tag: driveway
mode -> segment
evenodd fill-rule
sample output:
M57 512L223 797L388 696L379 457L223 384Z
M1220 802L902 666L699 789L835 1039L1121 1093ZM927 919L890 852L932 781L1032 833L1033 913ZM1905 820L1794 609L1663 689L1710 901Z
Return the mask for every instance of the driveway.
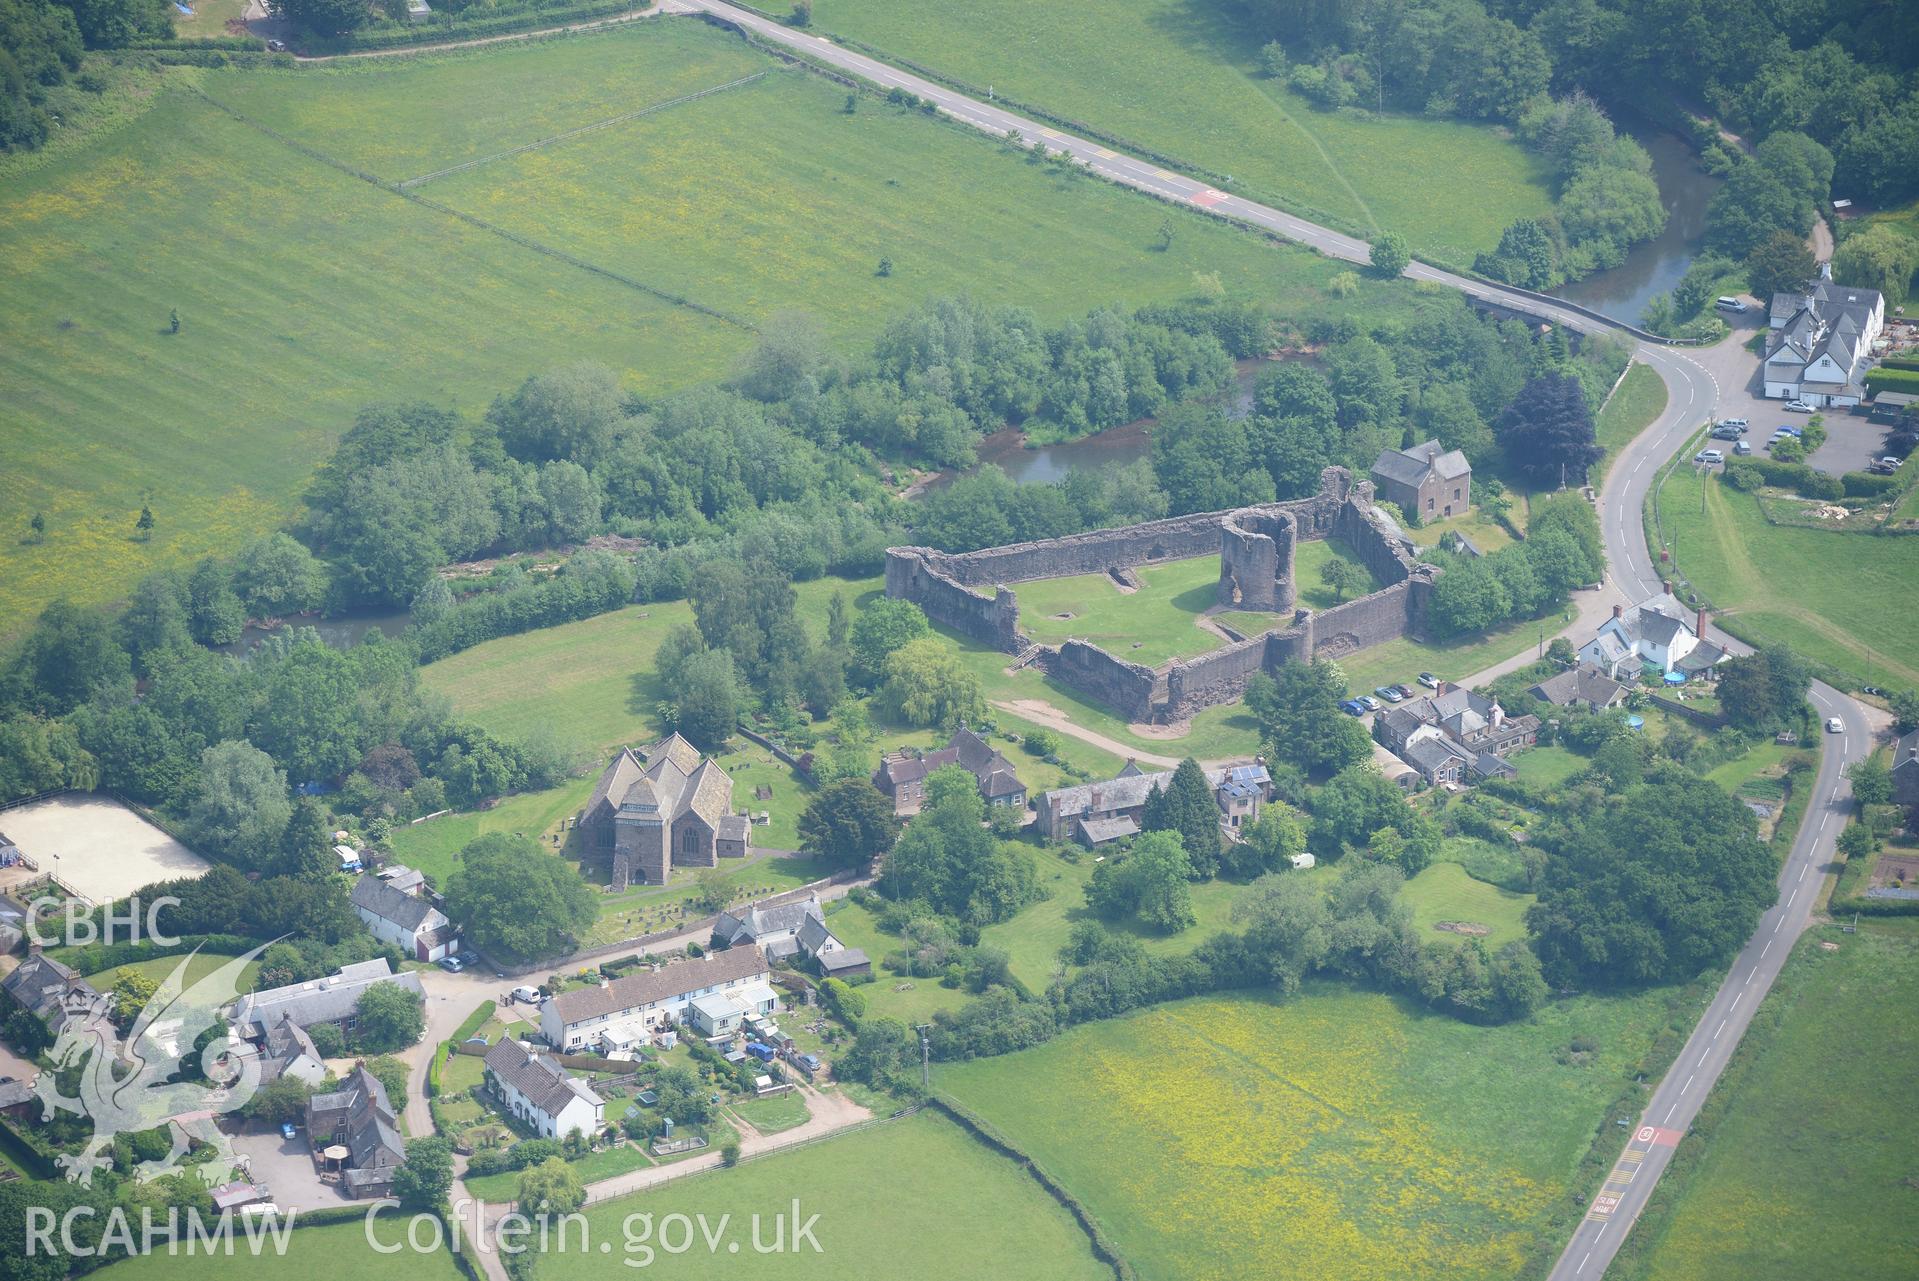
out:
M310 1210L343 1204L347 1201L334 1185L323 1183L315 1170L309 1152L306 1132L301 1129L292 1140L285 1140L277 1129L267 1130L250 1124L244 1131L231 1135L234 1151L248 1159L253 1181L269 1187L275 1204L284 1209Z
M1892 431L1890 425L1877 423L1843 410L1826 412L1822 420L1829 439L1806 461L1816 470L1833 475L1865 470L1872 461L1891 452L1885 442Z

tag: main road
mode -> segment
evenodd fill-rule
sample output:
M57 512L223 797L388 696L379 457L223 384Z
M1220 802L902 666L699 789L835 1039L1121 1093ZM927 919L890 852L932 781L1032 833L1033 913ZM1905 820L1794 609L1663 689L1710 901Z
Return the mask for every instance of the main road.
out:
M1604 1273L1726 1064L1809 918L1851 798L1844 767L1869 753L1872 734L1862 707L1839 691L1815 682L1810 696L1822 722L1837 717L1843 732L1828 736L1805 817L1780 874L1778 898L1733 964L1678 1058L1653 1093L1632 1138L1550 1274L1554 1281L1591 1281ZM1371 254L1367 243L1003 109L720 0L678 0L771 42L878 86L916 94L949 116L986 132L1069 155L1106 179L1254 227L1344 260L1365 264ZM1657 594L1661 579L1645 537L1641 514L1661 468L1715 412L1722 385L1744 386L1752 366L1736 338L1693 353L1642 340L1635 355L1661 375L1668 389L1667 409L1613 461L1597 503L1610 569L1610 591L1627 602ZM1557 303L1413 262L1406 275L1443 284L1477 298L1590 333L1631 333L1626 327ZM1715 640L1736 653L1745 647L1723 635Z

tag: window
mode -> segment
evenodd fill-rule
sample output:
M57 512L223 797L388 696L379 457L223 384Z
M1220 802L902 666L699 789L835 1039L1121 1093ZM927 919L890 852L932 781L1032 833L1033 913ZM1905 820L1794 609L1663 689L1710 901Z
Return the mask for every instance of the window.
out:
M1435 509L1435 499L1429 495L1426 500L1426 508L1429 512Z
M1461 497L1461 488L1455 487L1453 491L1453 498L1455 501L1459 501Z

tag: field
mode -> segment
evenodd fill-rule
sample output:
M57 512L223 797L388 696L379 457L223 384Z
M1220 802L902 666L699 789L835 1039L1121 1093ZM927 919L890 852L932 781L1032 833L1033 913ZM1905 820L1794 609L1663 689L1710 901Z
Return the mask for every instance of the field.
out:
M1423 118L1323 113L1255 70L1258 38L1236 8L1193 0L1147 0L1121 5L1072 0L1043 5L991 0L956 7L922 0L819 0L812 19L815 29L850 36L1019 102L1027 103L1231 177L1233 190L1254 198L1277 199L1310 216L1317 211L1364 234L1383 227L1407 234L1415 249L1462 263L1496 243L1503 228L1519 216L1544 216L1551 207L1542 172L1518 146L1493 129ZM1177 89L1177 105L1169 108L1167 92Z
M419 1254L404 1247L407 1216L387 1215L373 1233L383 1247L402 1246L385 1254L370 1248L366 1221L358 1217L348 1222L294 1229L285 1253L270 1264L255 1255L276 1258L269 1238L264 1237L257 1252L246 1243L239 1224L233 1230L238 1244L228 1253L204 1246L196 1253L151 1253L109 1265L95 1275L115 1281L273 1281L284 1278L342 1275L356 1281L460 1281L462 1275L451 1254L444 1249ZM420 1240L431 1240L423 1231Z
M1436 930L1438 922L1460 922L1488 927L1488 933L1479 936L1489 951L1526 938L1524 913L1535 897L1506 890L1471 877L1458 862L1436 862L1408 881L1403 891L1404 900L1411 909L1414 923L1424 941L1460 941L1464 935Z
M695 21L660 20L568 39L297 71L176 69L159 78L147 109L31 167L0 165L0 255L13 267L0 282L0 393L12 414L0 444L0 504L21 523L36 510L49 519L44 544L0 536L0 613L9 632L59 593L111 600L148 569L231 548L292 514L300 487L362 404L419 396L474 412L529 373L573 359L611 364L636 396L651 397L726 373L753 335L361 181L244 124L192 90L383 181L405 180L764 71L754 83L424 184L416 193L653 288L686 295L750 324L784 308L814 308L840 345L863 343L888 319L933 294L965 291L987 302L1020 302L1052 320L1112 301L1141 304L1189 294L1195 271L1220 272L1228 291L1296 310L1321 296L1335 265L1091 179L1055 176L960 128L875 101L846 116L837 86L790 70ZM1341 311L1411 295L1371 281ZM149 500L158 523L150 542L133 541L133 519ZM1170 216L1178 233L1167 252L1155 252L1158 228Z
M1018 585L1021 630L1037 642L1056 644L1072 637L1093 644L1122 659L1153 667L1177 657L1191 657L1222 645L1225 638L1197 626L1200 614L1216 602L1220 557L1213 555L1136 569L1142 585L1136 592L1122 593L1107 573L1032 581Z
M1290 1004L1251 994L1184 1001L1074 1030L1035 1050L939 1068L934 1085L1009 1137L1086 1205L1147 1281L1273 1275L1347 1278L1512 1277L1555 1248L1549 1220L1577 1190L1570 1183L1603 1111L1628 1079L1665 1015L1659 996L1559 1002L1524 1024L1485 1029L1415 1010L1382 995L1316 982ZM1589 1062L1564 1053L1574 1036L1591 1037L1599 1047Z
M226 25L228 21L240 19L249 5L247 0L187 0L192 15L183 14L169 4L176 36L185 39L200 39L221 37L228 34Z
M1919 579L1919 540L1769 525L1755 498L1715 481L1706 484L1688 468L1679 468L1657 490L1661 520L1680 569L1716 610L1722 623L1744 640L1781 642L1861 683L1919 687L1919 642L1899 601L1909 599L1911 585ZM1701 515L1700 490L1705 487L1705 513Z
M725 1170L694 1176L587 1208L589 1242L615 1242L615 1252L548 1253L535 1265L535 1278L592 1281L634 1275L633 1268L664 1277L711 1277L721 1265L728 1276L877 1281L920 1275L948 1281L1085 1281L1112 1275L1093 1259L1088 1242L1073 1220L1011 1161L999 1156L934 1114L924 1113ZM664 1231L669 1215L703 1216L706 1224L740 1247L718 1266L695 1231L692 1251L668 1254L658 1243L678 1236L655 1236L622 1254L618 1244L640 1230L635 1215L650 1216L645 1227ZM760 1254L750 1249L750 1221L760 1216L763 1244L773 1241L773 1219L784 1216L790 1233L796 1195L800 1222L818 1215L813 1231L819 1250L791 1241L786 1253ZM730 1216L730 1227L719 1227L721 1215Z
M1852 936L1828 926L1806 933L1763 1006L1732 1070L1722 1079L1614 1269L1624 1278L1763 1281L1821 1275L1873 1281L1910 1277L1919 1249L1913 1155L1919 1132L1907 1093L1919 1040L1909 1014L1919 1000L1919 921L1868 918Z

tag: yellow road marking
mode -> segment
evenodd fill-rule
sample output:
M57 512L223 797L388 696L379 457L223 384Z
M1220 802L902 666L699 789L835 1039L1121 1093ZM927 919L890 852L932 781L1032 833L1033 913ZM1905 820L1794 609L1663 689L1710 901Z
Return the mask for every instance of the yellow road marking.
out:
M1094 154L1103 159L1111 159L1116 157L1117 153L1111 150L1101 147L1094 148Z

